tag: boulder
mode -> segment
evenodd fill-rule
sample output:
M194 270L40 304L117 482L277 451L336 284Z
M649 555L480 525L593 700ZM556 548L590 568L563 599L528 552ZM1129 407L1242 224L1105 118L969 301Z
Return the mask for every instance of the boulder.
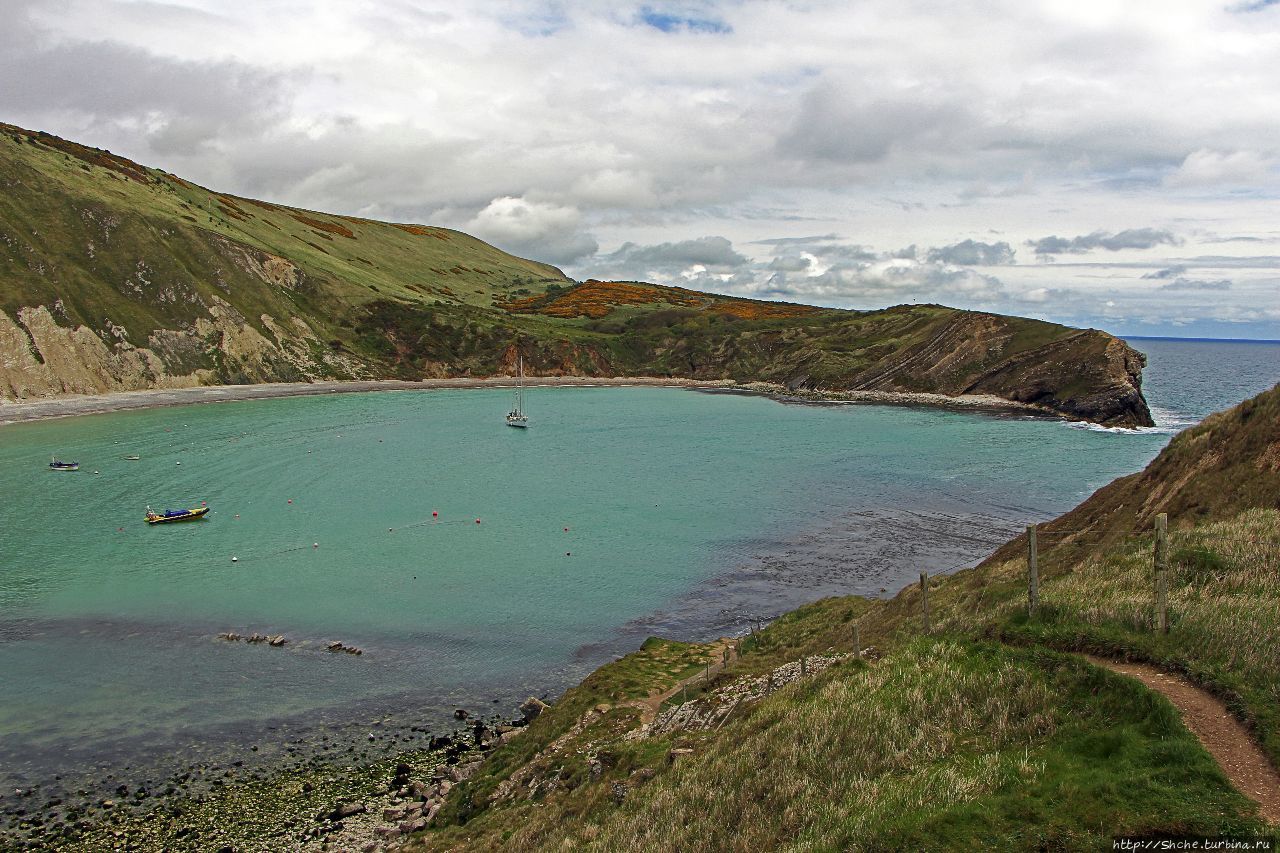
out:
M328 815L329 819L336 821L355 815L365 813L367 809L366 805L361 802L340 802Z
M422 816L400 823L398 827L401 834L406 834L419 831L426 828L427 823L427 819Z
M535 719L545 710L551 706L536 697L529 697L518 706L526 723L531 722Z
M694 750L687 748L672 748L668 754L668 763L673 763L680 758L684 756L693 754Z

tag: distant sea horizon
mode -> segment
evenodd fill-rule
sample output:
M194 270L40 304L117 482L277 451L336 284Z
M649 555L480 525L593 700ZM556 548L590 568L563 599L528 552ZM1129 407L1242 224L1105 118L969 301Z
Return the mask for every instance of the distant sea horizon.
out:
M1217 337L1183 336L1137 335L1127 335L1115 333L1110 333L1116 337L1125 340L1157 340L1201 342L1247 343L1280 344L1280 339L1252 338L1231 338Z

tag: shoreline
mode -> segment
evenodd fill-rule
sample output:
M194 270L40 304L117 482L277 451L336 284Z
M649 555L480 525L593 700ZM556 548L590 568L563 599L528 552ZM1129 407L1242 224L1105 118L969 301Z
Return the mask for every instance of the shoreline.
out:
M72 395L27 401L0 400L0 425L94 414L221 402L383 391L411 391L516 387L517 377L496 376L481 378L469 377L419 380L357 380L205 386L113 392L93 395ZM726 387L732 384L726 381L704 381L675 378L554 376L550 377L526 377L526 386L582 387L635 385L704 388Z
M512 388L517 384L517 377L498 376L479 378L468 377L419 380L361 380L207 386L149 389L90 395L72 395L23 401L0 400L0 426L88 415L210 403L366 392L499 388ZM768 382L738 383L728 380L697 380L684 378L552 376L525 378L526 387L623 387L632 386L685 388L710 393L730 393L768 397L782 403L822 405L860 404L914 406L974 412L1029 415L1058 419L1062 416L1039 407L989 395L950 395L927 393L872 391L799 391Z

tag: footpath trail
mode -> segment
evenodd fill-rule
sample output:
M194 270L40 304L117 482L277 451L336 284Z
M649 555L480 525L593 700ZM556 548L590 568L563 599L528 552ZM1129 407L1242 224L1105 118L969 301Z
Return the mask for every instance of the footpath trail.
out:
M1272 825L1280 825L1280 775L1248 731L1229 711L1219 699L1181 677L1167 673L1148 665L1121 662L1086 656L1091 663L1134 678L1168 698L1180 712L1187 727L1201 742L1218 763L1231 782L1238 790L1258 803L1260 816Z
M690 676L681 680L667 690L662 692L651 694L646 698L629 701L621 704L638 708L641 713L641 723L646 725L653 722L663 703L675 695L684 688L719 672L738 657L734 640L722 639L713 646L720 659ZM728 655L724 657L726 650Z

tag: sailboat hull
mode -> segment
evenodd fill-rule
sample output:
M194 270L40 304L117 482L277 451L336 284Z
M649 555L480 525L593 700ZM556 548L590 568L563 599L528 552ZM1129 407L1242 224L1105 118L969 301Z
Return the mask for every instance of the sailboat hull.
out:
M517 428L526 429L528 428L527 418L516 418L508 417L506 421L508 426Z

